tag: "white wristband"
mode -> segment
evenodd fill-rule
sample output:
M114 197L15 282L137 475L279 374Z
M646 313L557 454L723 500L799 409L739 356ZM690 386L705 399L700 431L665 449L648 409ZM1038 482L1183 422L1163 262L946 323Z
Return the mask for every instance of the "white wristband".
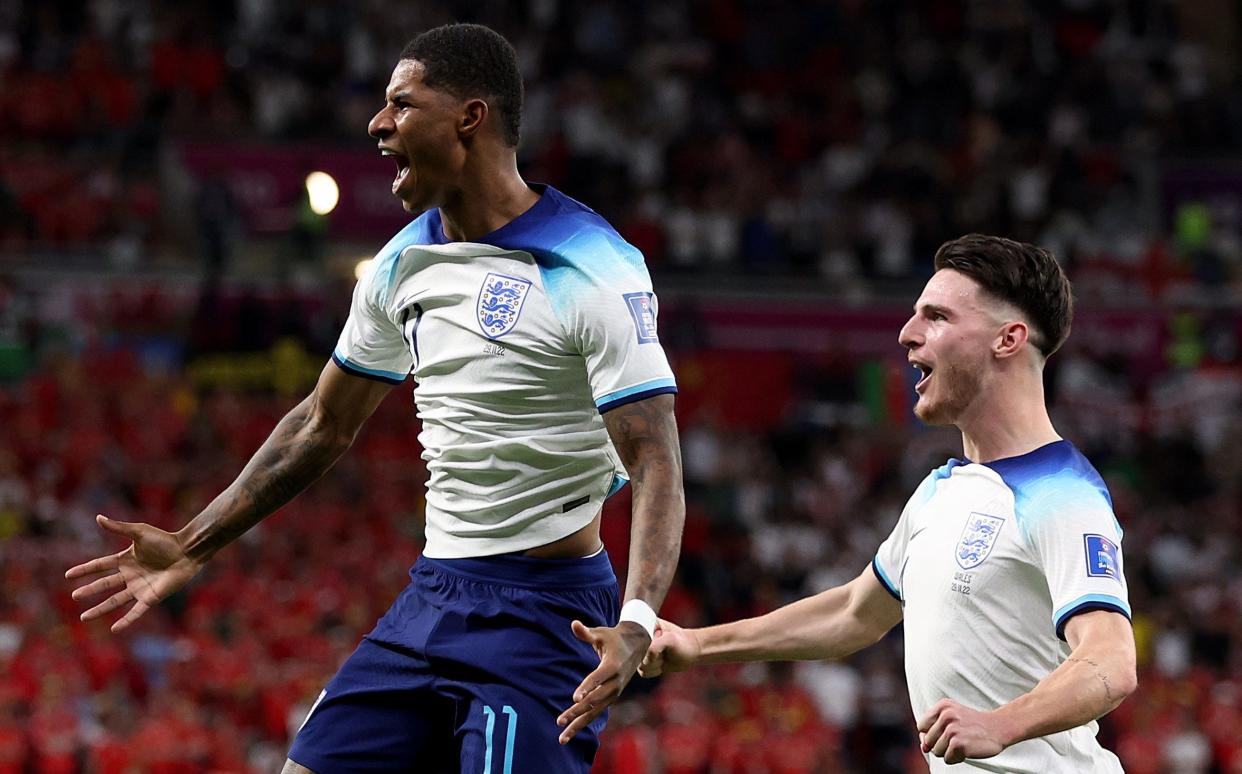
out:
M630 621L638 624L644 628L652 639L654 638L657 616L654 610L644 601L640 599L632 599L624 604L621 610L619 622Z

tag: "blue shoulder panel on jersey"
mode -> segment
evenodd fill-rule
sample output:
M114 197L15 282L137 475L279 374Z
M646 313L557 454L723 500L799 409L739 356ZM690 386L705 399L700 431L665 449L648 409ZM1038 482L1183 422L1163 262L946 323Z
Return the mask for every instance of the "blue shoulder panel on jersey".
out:
M595 288L614 288L619 292L635 289L626 285L625 279L638 274L649 287L650 281L640 253L609 229L605 231L595 223L578 221L565 224L582 227L578 231L568 234L565 239L548 249L531 250L536 260L551 306L563 325L568 325L570 307L574 299L579 299Z
M615 287L622 291L622 280L636 274L650 284L642 254L619 235L606 220L589 208L549 186L531 186L542 194L541 199L525 213L479 241L502 248L529 252L535 257L551 306L563 326L568 323L570 303L592 287Z
M1053 615L1053 624L1057 637L1064 640L1064 629L1069 620L1076 615L1093 610L1106 610L1120 613L1128 619L1132 619L1131 609L1125 601L1115 596L1102 594L1087 594L1069 603L1058 610Z
M408 224L395 235L388 242L376 255L375 279L371 289L374 294L376 303L386 307L392 293L400 254L405 248L417 245L442 244L444 241L437 208L423 213Z
M642 254L620 236L605 219L586 206L550 186L531 184L532 189L541 194L540 199L525 212L496 230L473 241L505 249L528 252L535 257L551 304L562 324L566 324L569 301L591 286L607 287L636 272L650 283ZM446 244L439 209L433 209L424 213L395 237L379 254L382 259L395 261L401 250L413 244Z
M1093 503L1112 513L1113 507L1111 497L1103 480L1088 460L1069 441L1061 440L1043 446L1029 453L983 464L998 474L1015 495L1015 517L1024 536L1035 522L1072 508L1080 508ZM1122 536L1122 528L1113 515L1118 539Z
M927 503L935 493L937 481L949 478L955 468L965 465L965 461L954 458L951 458L942 466L933 470L919 485L911 499L911 505L915 508L921 507Z

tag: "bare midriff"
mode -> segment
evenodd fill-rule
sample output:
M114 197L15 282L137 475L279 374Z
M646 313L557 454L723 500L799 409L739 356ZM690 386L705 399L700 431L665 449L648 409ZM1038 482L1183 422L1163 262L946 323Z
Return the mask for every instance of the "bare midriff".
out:
M600 530L601 514L597 514L588 525L565 537L544 545L525 550L522 555L540 558L573 558L590 556L601 548Z

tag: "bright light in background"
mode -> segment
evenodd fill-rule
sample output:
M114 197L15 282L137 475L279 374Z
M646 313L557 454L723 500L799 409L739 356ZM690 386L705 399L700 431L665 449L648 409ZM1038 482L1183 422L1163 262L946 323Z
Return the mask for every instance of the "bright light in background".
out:
M364 258L357 263L354 271L356 280L361 280L368 269L373 259L369 258Z
M321 171L313 171L307 177L305 183L310 206L313 212L321 216L325 216L334 210L339 201L339 188L337 182L328 174Z

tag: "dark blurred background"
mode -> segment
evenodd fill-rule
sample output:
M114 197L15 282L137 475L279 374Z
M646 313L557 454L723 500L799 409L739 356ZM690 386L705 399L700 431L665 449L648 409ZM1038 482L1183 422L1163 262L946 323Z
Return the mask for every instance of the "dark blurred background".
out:
M608 0L501 2L11 0L0 2L0 774L273 772L321 685L400 590L421 543L423 480L409 385L397 390L333 474L217 558L200 580L121 636L79 623L63 570L120 543L102 538L93 514L178 528L228 482L325 363L345 315L356 269L407 220L389 189L393 168L364 133L402 44L420 30L449 20L488 22L516 44L528 86L520 162L527 179L554 184L598 210L647 255L661 299L661 334L677 373L689 505L683 561L662 614L686 625L750 616L851 578L864 568L920 478L961 448L956 433L922 427L910 415L913 379L895 337L942 241L974 230L1034 241L1054 249L1074 280L1079 312L1070 344L1049 363L1048 388L1058 426L1105 474L1122 524L1141 671L1139 692L1102 722L1101 736L1133 774L1242 773L1242 90L1239 80L1242 4L1226 0L888 1ZM688 774L927 771L914 741L898 631L844 663L727 667L632 683L605 736L598 772ZM628 495L617 496L604 522L610 553L622 572L628 546ZM314 170L333 179L306 187Z

